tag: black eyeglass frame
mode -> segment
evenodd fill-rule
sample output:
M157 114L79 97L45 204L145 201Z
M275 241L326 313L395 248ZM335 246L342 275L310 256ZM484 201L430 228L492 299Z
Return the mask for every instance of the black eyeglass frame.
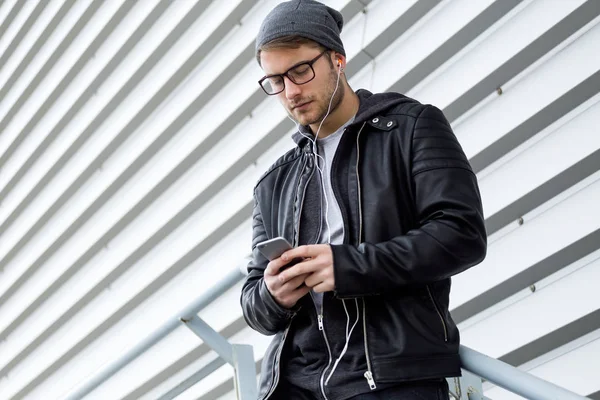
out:
M284 77L286 77L292 82L297 85L302 85L308 83L313 80L316 76L313 66L314 63L326 53L331 50L326 49L314 58L312 60L301 62L289 68L288 70L281 74L274 74L265 76L258 81L259 85L267 95L275 95L280 93L285 90L285 81ZM308 65L312 71L312 78L304 82L300 83L296 82L294 78L289 75L288 76L289 72L297 68L306 65ZM263 85L263 81L274 77L280 77L283 83L283 87L280 91L272 93L267 92L267 91Z

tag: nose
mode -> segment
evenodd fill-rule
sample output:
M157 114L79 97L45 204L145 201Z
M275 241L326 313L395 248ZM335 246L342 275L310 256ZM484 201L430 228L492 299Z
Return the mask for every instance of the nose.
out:
M300 95L301 91L301 90L300 86L291 81L288 77L284 77L285 83L285 95L288 100L292 100Z

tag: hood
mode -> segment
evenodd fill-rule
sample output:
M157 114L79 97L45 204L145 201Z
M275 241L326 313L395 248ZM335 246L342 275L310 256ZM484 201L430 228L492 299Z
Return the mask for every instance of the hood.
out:
M393 92L374 94L364 89L359 89L356 93L359 98L359 108L354 120L348 127L359 125L368 120L402 103L411 102L415 101L401 94ZM302 147L303 143L308 137L314 140L314 136L309 126L300 125L299 130L294 133L292 137L296 144Z

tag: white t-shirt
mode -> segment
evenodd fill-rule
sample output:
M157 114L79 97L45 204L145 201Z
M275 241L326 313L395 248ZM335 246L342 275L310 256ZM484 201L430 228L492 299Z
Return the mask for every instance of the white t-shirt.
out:
M321 225L322 227L319 239L319 243L342 244L344 241L344 229L343 220L340 207L334 195L331 183L331 168L333 160L342 136L347 125L353 123L354 117L352 117L334 133L322 139L317 139L317 150L320 157L318 157L318 164L322 171L323 180L321 190L325 192L325 196L322 196L322 206ZM322 303L322 294L313 292L313 298L319 310Z

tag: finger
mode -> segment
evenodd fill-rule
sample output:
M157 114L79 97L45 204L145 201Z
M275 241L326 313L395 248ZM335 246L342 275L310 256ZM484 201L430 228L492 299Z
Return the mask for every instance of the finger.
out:
M299 299L309 293L312 289L309 287L305 285L303 285L294 291L294 296L298 299Z
M287 251L282 254L281 257L284 260L289 261L295 258L314 258L317 254L316 250L316 246L312 245L303 245Z
M290 307L295 304L298 300L309 292L310 288L305 285L303 280L304 276L300 276L293 280L288 282L273 294L277 301L281 304L286 304Z
M320 261L313 259L308 259L310 260L305 260L281 272L278 276L281 281L284 282L293 278L300 275L313 273L315 271L320 269Z
M277 274L276 276L271 276L269 280L272 280L273 284L269 285L269 281L266 282L277 294L282 293L289 292L300 286L304 283L305 275L295 277L285 282L281 282Z
M269 262L264 272L265 275L277 275L282 267L287 264L287 261L282 260L282 258L280 257Z
M314 272L316 273L309 274L304 281L304 283L308 286L312 288L318 285L322 282L324 281L324 277L319 274L318 272Z
M316 293L322 293L334 290L334 287L329 283L325 281L321 282L312 288Z
M291 292L304 285L305 277L306 276L300 275L302 276L297 276L281 285L281 292Z
M266 275L263 277L265 284L270 293L274 295L274 294L278 292L282 286L282 284L276 276Z
M295 303L296 302L305 295L310 292L311 288L308 287L304 285L302 285L289 294L289 298Z

